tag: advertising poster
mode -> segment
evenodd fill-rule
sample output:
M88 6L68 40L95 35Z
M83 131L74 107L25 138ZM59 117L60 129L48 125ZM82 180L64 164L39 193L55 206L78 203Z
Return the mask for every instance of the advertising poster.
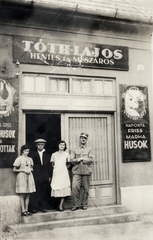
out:
M121 124L122 146L122 162L142 162L151 160L150 137L149 111L148 102L148 88L145 86L138 86L120 85L120 102L121 120Z
M10 78L12 79L3 80L5 79L0 79L0 168L12 168L14 160L16 159L18 152L18 79Z

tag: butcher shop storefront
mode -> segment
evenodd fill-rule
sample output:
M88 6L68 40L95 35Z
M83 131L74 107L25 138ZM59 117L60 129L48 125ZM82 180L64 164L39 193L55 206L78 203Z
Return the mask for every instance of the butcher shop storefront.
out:
M1 70L0 85L0 179L1 184L0 193L2 226L6 225L13 216L13 221L20 222L20 206L19 197L15 192L15 175L12 170L13 163L16 157L20 155L20 147L27 142L33 150L35 138L46 138L46 151L51 154L55 152L59 140L65 140L67 144L67 151L69 152L78 145L80 132L85 132L89 134L88 144L94 150L94 160L90 185L89 200L89 206L97 206L122 204L130 210L146 213L151 213L153 198L149 193L153 190L152 165L152 125L153 113L152 108L151 37L151 30L143 25L133 24L126 22L126 28L122 21L111 21L108 26L103 18L102 24L96 28L88 28L88 24L79 29L78 23L83 24L88 23L87 19L78 18L78 22L73 25L70 21L64 27L56 26L52 27L47 23L42 24L44 13L40 11L41 21L34 14L31 21L27 20L26 25L15 22L12 28L0 25L1 56L0 61ZM65 208L70 209L72 205L70 196L65 203ZM93 23L97 23L97 19L92 19Z
M88 132L89 136L89 144L94 149L95 159L93 166L93 171L90 192L89 205L97 204L100 205L117 203L116 184L116 174L115 170L116 162L115 140L116 96L116 81L114 76L110 77L90 73L91 69L98 70L104 69L109 70L111 69L123 71L128 71L128 47L123 46L103 45L94 43L74 42L66 40L52 39L53 40L42 38L37 41L38 38L14 36L14 43L19 43L14 46L14 60L19 58L23 55L25 56L20 59L20 63L36 64L35 68L38 69L40 65L47 67L51 65L53 69L50 73L30 72L22 72L20 79L22 83L21 93L22 103L21 112L22 118L25 123L22 130L23 133L21 141L25 139L30 146L34 147L34 141L37 137L46 138L46 150L52 154L56 149L56 144L60 139L64 139L67 143L69 151L78 145L79 135L82 131ZM32 64L28 66L32 71ZM63 74L60 68L61 66L64 70ZM56 74L58 68L61 72Z
M129 46L123 46L102 44L93 42L87 43L83 41L81 42L64 39L54 39L53 34L51 39L43 38L38 40L37 38L22 36L14 36L14 61L20 58L20 64L29 63L29 72L22 72L19 78L22 84L21 93L22 105L21 113L24 123L22 131L21 143L25 140L32 147L36 136L47 139L46 150L52 154L55 151L57 142L63 138L67 143L69 152L77 145L79 133L83 131L88 132L89 136L89 144L94 149L95 159L93 166L93 171L90 192L89 204L115 204L119 202L118 169L118 146L115 145L118 138L116 131L118 114L120 113L121 123L121 145L122 163L137 162L149 162L151 159L149 109L148 108L148 86L141 86L138 81L134 84L125 84L122 79L121 84L117 84L120 75L129 75ZM48 71L40 72L38 70L40 66L44 67ZM117 92L119 92L119 100L117 108ZM35 64L35 72L33 72L33 64Z

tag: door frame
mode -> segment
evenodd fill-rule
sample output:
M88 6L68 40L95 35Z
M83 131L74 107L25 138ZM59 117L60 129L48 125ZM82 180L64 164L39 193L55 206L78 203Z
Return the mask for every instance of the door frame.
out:
M62 117L61 117L63 125L61 131L63 133L63 137L68 144L69 140L69 133L68 118L71 117L94 117L108 117L109 114L110 118L108 118L108 124L111 124L111 140L113 143L111 157L109 152L109 155L114 163L112 162L111 166L112 168L113 173L112 174L113 178L108 181L106 179L104 184L103 182L103 184L97 181L96 183L94 180L94 185L92 180L90 183L91 188L93 186L94 188L95 183L97 184L101 184L104 186L110 186L111 183L114 184L113 190L115 195L115 204L117 204L119 203L119 199L118 192L119 194L118 187L118 175L117 168L118 170L117 163L117 158L116 151L117 147L116 138L116 115L115 115L111 113L88 113L81 113L76 112L78 113L66 113L62 114ZM68 152L69 150L69 143L68 145ZM92 195L92 190L91 193ZM106 204L101 204L104 205Z

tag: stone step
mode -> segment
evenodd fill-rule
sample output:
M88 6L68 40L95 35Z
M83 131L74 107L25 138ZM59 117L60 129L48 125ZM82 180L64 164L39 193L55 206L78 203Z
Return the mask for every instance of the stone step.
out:
M60 212L55 210L48 211L47 213L43 213L39 212L28 217L22 217L22 222L25 223L35 223L51 221L60 220L64 220L78 218L83 218L95 216L112 215L122 213L126 212L125 211L125 207L121 205L110 205L112 206L92 207L88 207L88 209L86 210L78 209L77 211L65 210L64 212Z
M126 212L124 213L112 215L95 216L78 218L70 219L66 219L50 221L45 222L33 223L25 223L10 225L7 226L6 230L7 232L11 232L11 231L19 233L28 232L38 231L47 230L51 230L54 228L68 227L75 226L98 225L96 224L110 224L117 223L132 222L140 220L140 216L137 213L133 212Z

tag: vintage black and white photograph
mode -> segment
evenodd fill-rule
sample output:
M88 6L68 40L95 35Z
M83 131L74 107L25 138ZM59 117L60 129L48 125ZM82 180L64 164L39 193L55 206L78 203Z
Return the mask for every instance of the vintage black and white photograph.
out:
M33 0L0 0L0 240L93 240L152 240L153 231L153 106L153 0Z

